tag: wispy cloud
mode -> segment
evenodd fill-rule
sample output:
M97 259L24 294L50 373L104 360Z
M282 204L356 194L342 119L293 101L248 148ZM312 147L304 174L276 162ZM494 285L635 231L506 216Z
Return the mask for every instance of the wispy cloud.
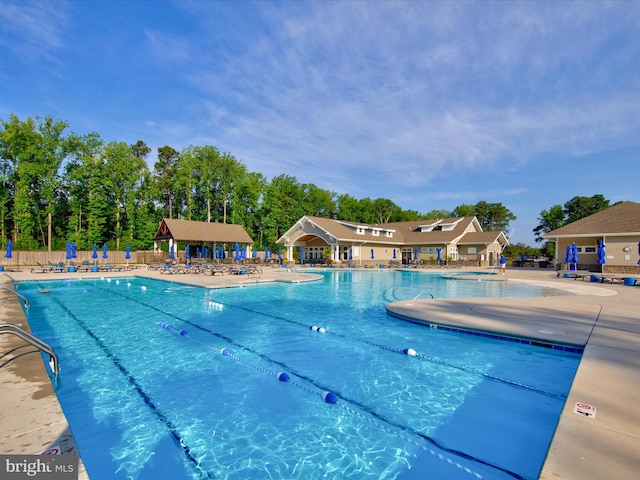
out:
M58 50L65 47L64 35L69 23L68 19L69 5L64 2L43 2L3 1L0 8L0 46L12 52L23 61L34 62L44 60L55 60Z

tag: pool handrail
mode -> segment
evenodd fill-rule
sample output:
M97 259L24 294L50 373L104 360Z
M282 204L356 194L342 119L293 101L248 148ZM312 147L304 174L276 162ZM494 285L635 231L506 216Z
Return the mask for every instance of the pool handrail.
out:
M14 334L50 356L50 360L53 364L51 368L57 379L59 372L59 363L58 356L50 345L36 337L16 324L5 323L0 325L0 334L7 333Z
M435 299L435 296L431 293L427 292L423 292L421 293L420 293L413 298L413 300L416 300L423 295L427 295L431 296L431 299Z
M29 304L28 299L16 291L16 290L9 287L5 285L0 285L0 288L7 290L13 293L23 300L27 309L29 309Z

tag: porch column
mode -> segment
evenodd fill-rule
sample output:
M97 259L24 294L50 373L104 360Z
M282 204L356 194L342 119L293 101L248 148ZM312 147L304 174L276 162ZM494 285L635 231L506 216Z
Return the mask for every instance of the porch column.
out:
M287 256L286 260L289 261L289 260L293 260L293 245L289 245L287 248Z

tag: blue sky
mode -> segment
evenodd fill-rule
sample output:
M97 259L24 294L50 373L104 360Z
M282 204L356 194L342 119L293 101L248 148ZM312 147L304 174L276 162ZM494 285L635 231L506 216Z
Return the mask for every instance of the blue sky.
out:
M52 116L68 121L72 130L81 134L97 131L106 141L145 142L155 151L166 144L180 150L190 145L213 145L269 178L283 173L295 176L299 181L358 198L389 198L403 208L423 212L485 201L502 203L517 216L511 241L534 245L532 232L541 211L576 197L602 194L613 202L624 200L640 202L640 2L377 1L237 2L201 1L94 1L0 2L0 117Z

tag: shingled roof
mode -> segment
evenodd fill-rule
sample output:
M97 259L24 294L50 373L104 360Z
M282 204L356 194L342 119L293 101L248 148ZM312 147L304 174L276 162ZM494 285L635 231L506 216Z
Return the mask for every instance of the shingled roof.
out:
M253 240L241 225L213 223L171 219L164 218L161 222L154 239L152 240L169 240L199 243L233 243L254 244Z
M565 237L610 235L640 235L640 203L627 201L618 204L562 227L547 233L542 237L547 239Z

